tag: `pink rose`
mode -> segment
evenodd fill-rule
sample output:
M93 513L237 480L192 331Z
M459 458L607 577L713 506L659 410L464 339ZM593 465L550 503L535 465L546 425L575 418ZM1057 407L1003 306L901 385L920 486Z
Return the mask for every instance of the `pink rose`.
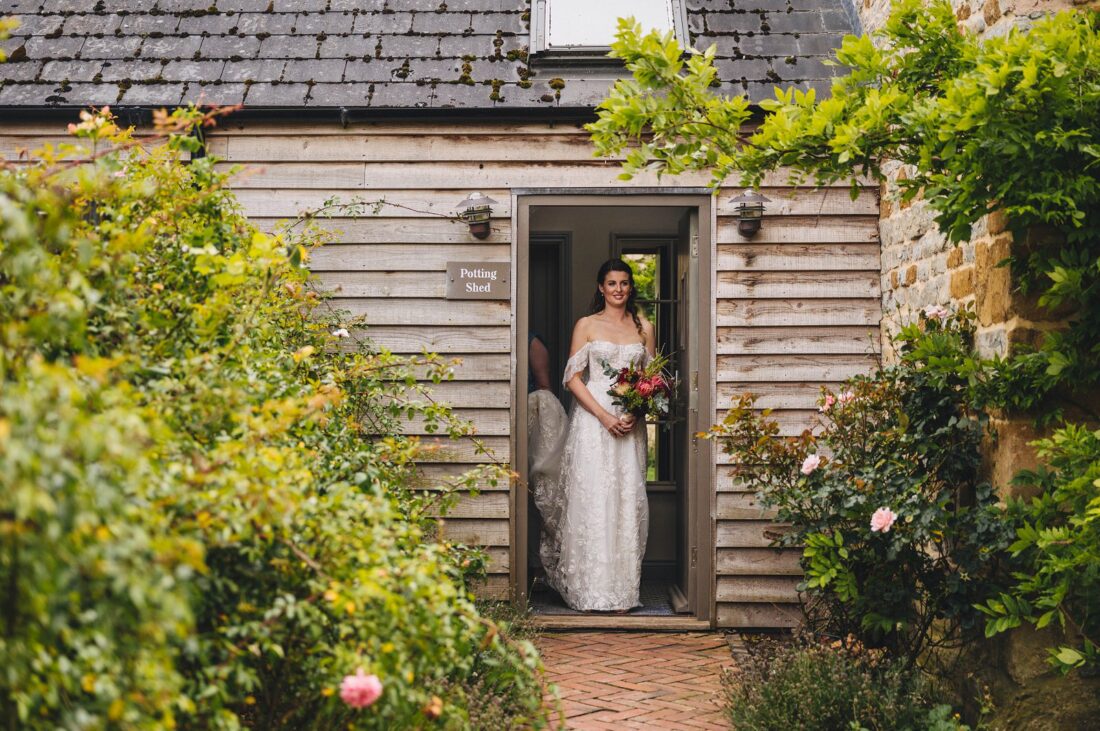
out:
M885 507L879 507L872 516L870 524L872 532L881 532L885 533L889 532L892 526L899 516L891 510Z
M346 675L341 683L340 697L346 704L354 708L365 708L376 702L383 692L383 685L377 676L373 674L365 674L362 668L359 668L355 675Z
M819 411L823 413L828 412L836 402L836 398L831 394L827 394L821 407L819 407Z
M937 320L941 322L949 316L949 311L941 305L937 304L925 306L923 312L927 318Z
M806 457L801 467L802 474L809 475L819 467L821 463L821 456L814 454Z
M837 403L844 405L848 404L855 400L855 395L851 390L847 390L840 393L837 398Z
M651 396L655 390L652 381L648 379L642 379L637 383L636 388L640 396L647 398Z

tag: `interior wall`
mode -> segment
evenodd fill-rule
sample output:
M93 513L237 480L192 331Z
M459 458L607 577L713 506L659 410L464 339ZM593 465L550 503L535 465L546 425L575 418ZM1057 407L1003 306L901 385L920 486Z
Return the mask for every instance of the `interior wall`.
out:
M570 322L574 322L588 312L595 286L594 279L600 265L611 256L614 234L641 235L677 235L679 221L686 209L682 207L629 208L596 206L583 208L539 207L533 209L531 215L531 232L568 232L572 234L572 290L568 297L571 304Z

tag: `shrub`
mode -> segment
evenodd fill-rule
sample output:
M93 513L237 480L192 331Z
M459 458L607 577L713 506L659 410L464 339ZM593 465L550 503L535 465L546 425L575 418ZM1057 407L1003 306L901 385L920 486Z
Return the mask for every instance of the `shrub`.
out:
M993 635L1029 621L1041 628L1056 622L1067 634L1072 643L1050 649L1050 662L1064 673L1074 668L1100 667L1100 432L1069 424L1036 444L1039 457L1047 463L1037 470L1019 473L1016 484L1039 493L1034 498L1009 500L1008 512L1016 528L1016 540L1008 549L1020 560L1010 590L979 607L988 615L987 635Z
M304 266L317 235L309 226L282 234L262 234L242 217L213 158L180 161L196 143L191 130L214 117L185 110L157 115L158 137L140 146L105 113L84 113L73 131L87 143L43 149L34 164L0 170L0 473L7 488L0 496L0 586L0 711L7 726L25 728L337 728L470 727L471 710L493 699L512 725L542 726L540 663L530 642L512 640L474 607L466 584L483 560L467 550L434 541L431 513L446 508L456 491L507 476L501 468L476 469L424 497L414 465L425 446L401 433L411 417L444 435L468 435L471 428L432 401L422 381L447 378L448 366L431 355L403 359L348 337L356 324L328 308ZM369 708L352 709L339 698L340 679L359 670L379 676L384 692Z
M823 630L840 637L852 633L871 646L884 646L914 662L928 646L953 644L980 625L980 615L973 607L996 591L997 559L1009 536L990 485L979 478L982 418L968 409L966 378L926 372L922 359L911 356L922 339L912 342L901 341L901 363L849 381L841 393L824 392L818 428L793 438L780 438L778 424L754 410L751 397L745 396L711 432L734 459L735 473L791 526L779 542L803 548L804 589L816 597ZM968 313L945 319L924 318L920 330L926 338L961 349L970 337Z
M725 715L734 730L741 731L838 731L842 729L876 731L962 731L968 727L960 725L950 706L929 702L927 688L917 673L888 658L883 651L865 650L856 644L845 647L838 642L831 645L815 644L788 644L765 654L759 654L742 668L724 673L722 683Z

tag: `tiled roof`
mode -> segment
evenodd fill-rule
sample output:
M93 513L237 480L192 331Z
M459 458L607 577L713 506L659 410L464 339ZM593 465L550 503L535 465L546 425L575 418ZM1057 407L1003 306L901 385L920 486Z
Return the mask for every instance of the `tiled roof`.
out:
M11 58L0 66L0 116L11 116L2 107L63 107L110 104L142 107L202 100L214 104L243 103L249 107L380 108L473 108L590 107L603 98L616 72L606 68L549 68L528 60L530 0L0 0L0 15L15 15L21 23L12 37L0 43ZM700 49L716 43L722 91L760 99L778 82L824 88L833 70L822 62L854 24L847 0L686 0L691 43Z

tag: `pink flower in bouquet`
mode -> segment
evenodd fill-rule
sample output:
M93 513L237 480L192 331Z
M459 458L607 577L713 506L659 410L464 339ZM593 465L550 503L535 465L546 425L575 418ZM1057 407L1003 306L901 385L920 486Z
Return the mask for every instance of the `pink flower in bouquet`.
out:
M801 467L802 474L809 475L819 467L822 461L820 455L814 454L806 457Z
M360 667L354 675L346 675L342 682L340 692L341 699L348 705L354 708L365 708L376 702L383 692L383 687L379 678L373 674L366 674Z
M637 383L636 388L640 396L644 398L649 398L654 392L654 386L651 379L642 379Z
M831 410L832 406L836 403L836 398L831 394L827 394L825 397L822 406L818 408L820 412L825 413Z
M667 391L669 390L668 385L664 379L661 375L655 375L651 380L652 385L653 383L654 390L662 390Z
M874 512L871 518L870 525L872 532L889 532L892 526L899 516L891 510L885 507L881 507Z

